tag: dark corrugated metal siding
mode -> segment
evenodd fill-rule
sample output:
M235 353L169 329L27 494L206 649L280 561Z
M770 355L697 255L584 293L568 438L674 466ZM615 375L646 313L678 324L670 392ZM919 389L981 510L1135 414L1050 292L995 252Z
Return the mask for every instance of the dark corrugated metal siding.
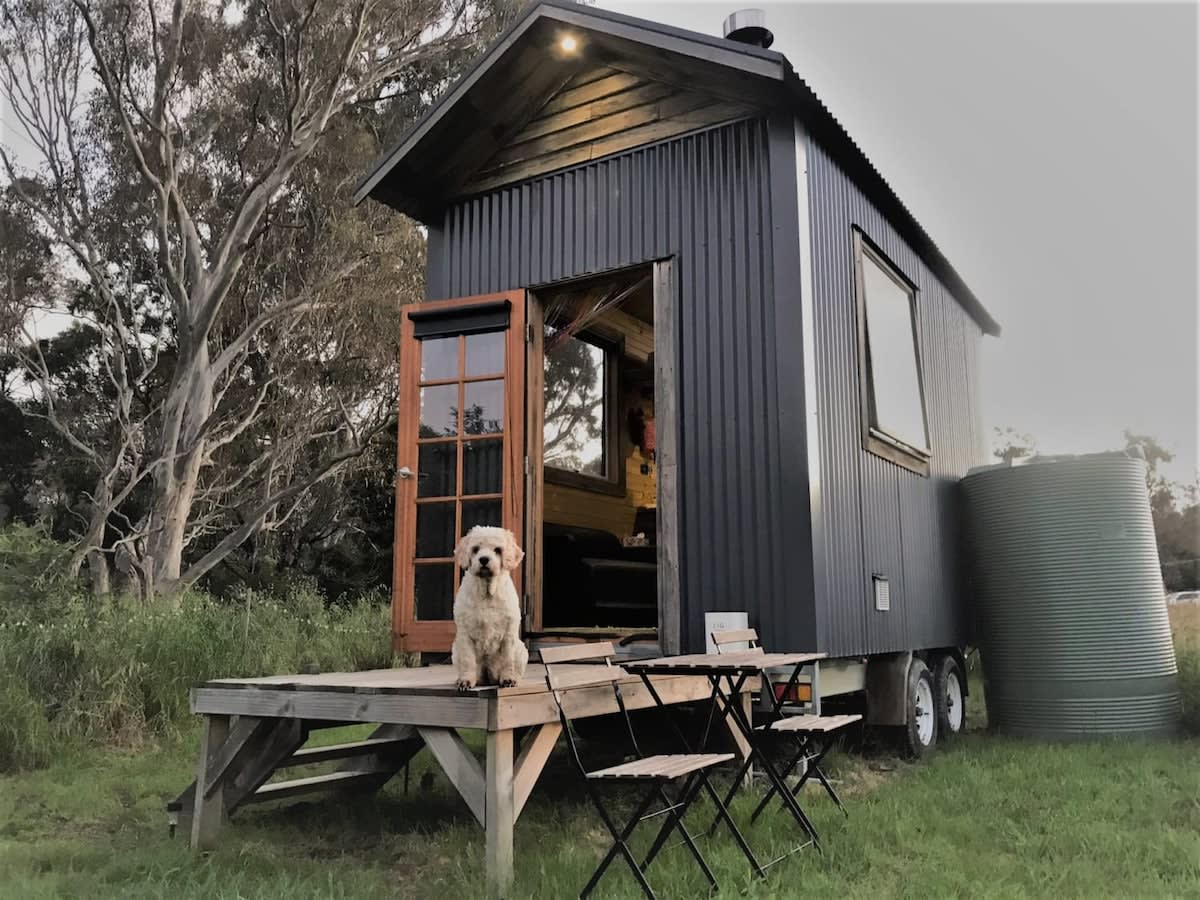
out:
M644 148L460 202L447 211L442 229L430 229L428 296L433 299L536 286L614 268L675 257L677 293L680 532L682 639L685 650L703 647L703 610L745 609L776 645L809 649L814 643L807 531L807 487L803 475L803 434L794 434L802 416L800 386L790 375L780 396L780 371L791 372L795 362L777 354L776 286L792 269L774 258L772 241L795 257L796 228L780 230L771 203L795 206L794 144L788 141L782 153L770 152L766 122L759 120L732 124Z
M820 451L821 502L817 526L817 628L819 649L834 655L864 654L962 644L971 634L963 580L958 478L984 458L978 391L978 351L982 330L827 154L812 140L806 141L814 292L815 347ZM857 225L917 287L917 323L932 454L930 478L924 478L865 451L862 447L852 227ZM891 584L891 611L874 610L871 573L887 574Z

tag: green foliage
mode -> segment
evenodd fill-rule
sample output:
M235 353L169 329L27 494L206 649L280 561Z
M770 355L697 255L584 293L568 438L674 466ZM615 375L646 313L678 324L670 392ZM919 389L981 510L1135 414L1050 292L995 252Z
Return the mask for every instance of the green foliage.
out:
M1037 451L1037 440L1027 433L1019 432L1010 426L1005 428L993 427L993 456L1005 463L1011 463L1015 460L1033 456Z
M1183 707L1183 722L1185 730L1194 735L1200 736L1200 605L1178 605L1170 608L1171 626L1175 645Z
M0 691L0 772L27 769L43 766L50 761L51 730L42 705L30 693L20 680L10 680Z
M22 619L40 621L55 615L63 601L75 599L74 586L64 574L64 567L69 554L64 546L48 538L36 528L20 525L15 525L7 528L0 528L0 622Z
M175 735L190 722L189 689L199 682L218 677L254 676L296 671L315 664L323 671L386 667L393 664L388 606L379 595L366 595L355 602L329 606L314 588L301 586L273 597L246 590L230 603L200 593L185 596L178 609L149 608L127 602L98 603L67 593L43 592L42 601L54 615L22 615L20 608L7 608L0 618L0 671L5 672L0 692L0 771L43 763L52 752L71 742L139 744L150 738Z

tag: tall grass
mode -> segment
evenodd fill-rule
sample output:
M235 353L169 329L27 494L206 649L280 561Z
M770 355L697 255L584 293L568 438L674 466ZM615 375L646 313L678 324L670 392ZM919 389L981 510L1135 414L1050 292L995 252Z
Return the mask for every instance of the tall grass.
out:
M1200 735L1200 605L1189 604L1170 607L1170 619L1179 670L1179 680L1183 705L1183 723L1185 730L1195 735Z
M246 591L223 601L198 592L184 597L178 609L147 608L130 601L114 600L101 603L82 596L65 583L32 577L21 592L9 581L0 617L0 771L41 766L64 744L91 742L131 745L180 732L190 720L189 689L210 678L278 674L315 666L324 671L386 667L393 663L388 608L381 596L368 596L352 604L328 606L315 590L300 586L269 596Z

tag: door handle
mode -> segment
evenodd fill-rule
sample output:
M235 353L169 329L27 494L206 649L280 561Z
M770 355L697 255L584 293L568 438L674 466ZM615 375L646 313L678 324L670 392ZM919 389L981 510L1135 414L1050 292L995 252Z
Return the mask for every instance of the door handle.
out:
M397 474L400 478L404 479L408 479L413 477L413 472L409 467L405 466L399 469Z

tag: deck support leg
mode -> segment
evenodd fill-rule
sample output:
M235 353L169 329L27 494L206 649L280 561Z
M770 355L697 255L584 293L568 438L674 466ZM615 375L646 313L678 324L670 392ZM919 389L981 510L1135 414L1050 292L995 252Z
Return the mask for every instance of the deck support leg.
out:
M513 731L507 729L487 733L486 750L486 775L485 826L487 891L490 898L510 897L513 880L514 778Z
M751 754L750 745L743 733L734 724L732 714L723 721L734 746L734 751L741 762L747 761ZM753 701L752 694L749 690L734 695L731 699L733 703L739 705L746 721L752 722L753 708Z
M227 817L225 787L223 779L206 798L203 786L208 783L210 768L217 762L217 758L230 732L230 716L207 715L203 723L196 780L198 788L195 793L191 827L191 848L196 852L211 849L215 846L217 836Z

